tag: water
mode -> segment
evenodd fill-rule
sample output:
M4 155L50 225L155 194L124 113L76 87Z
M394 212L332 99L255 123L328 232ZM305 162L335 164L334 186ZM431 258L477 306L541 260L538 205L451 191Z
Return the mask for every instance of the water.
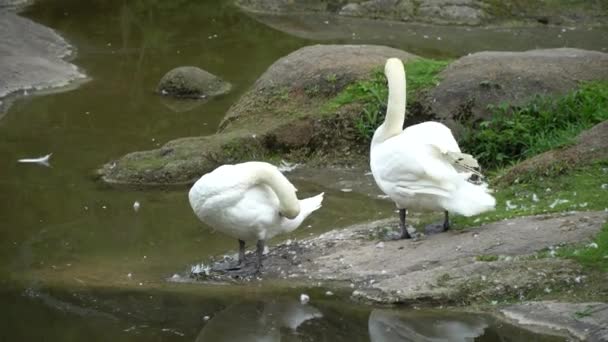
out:
M499 324L486 317L443 316L435 312L421 316L412 311L372 313L373 308L350 304L347 295L326 298L318 288L310 306L304 308L294 301L303 289L287 289L266 283L249 286L211 286L166 282L175 273L185 274L191 265L203 261L209 256L236 250L236 241L216 233L199 223L188 206L185 188L146 190L114 189L94 181L93 171L105 162L132 151L155 148L174 138L213 133L226 110L274 60L296 49L318 41L291 36L271 28L240 12L224 1L182 0L178 1L121 1L39 0L23 14L60 32L78 51L74 62L92 79L73 91L18 100L0 122L0 304L0 340L94 340L107 341L234 340L236 336L273 340L391 340L395 335L386 335L387 323L402 333L432 336L442 333L432 329L439 323L483 336L477 340L489 341L522 333L525 340L550 340ZM333 192L311 184L297 183L301 196L327 191L324 207L306 222L305 227L284 238L301 238L339 227L392 214L392 204L352 193ZM205 103L169 101L154 94L157 81L168 70L179 65L197 65L233 83L232 93ZM19 158L40 156L52 152L51 167L15 163ZM456 56L453 51L444 51L438 42L439 55ZM134 201L142 203L139 212L133 210ZM410 321L427 323L411 326Z

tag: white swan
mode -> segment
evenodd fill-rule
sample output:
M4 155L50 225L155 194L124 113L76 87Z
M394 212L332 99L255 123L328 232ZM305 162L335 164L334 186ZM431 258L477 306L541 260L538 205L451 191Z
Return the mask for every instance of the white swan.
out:
M470 155L462 153L449 128L439 122L426 122L408 127L403 131L406 101L406 84L404 67L400 59L391 58L386 61L385 72L388 82L389 93L385 121L376 129L371 143L370 156L370 165L373 176L379 188L395 202L400 214L401 238L410 238L405 223L406 210L441 210L445 211L444 231L449 228L448 212L454 212L466 216L470 216L494 209L495 199L490 195L486 184L472 184L468 180L478 167L477 161Z
M189 191L189 201L192 208L200 220L219 231L239 240L239 266L243 265L244 259L245 240L257 240L257 271L261 268L264 242L278 234L290 232L299 227L303 220L320 207L323 199L323 193L299 201L296 195L296 189L275 166L264 162L247 162L234 165L223 165L213 171L202 176Z

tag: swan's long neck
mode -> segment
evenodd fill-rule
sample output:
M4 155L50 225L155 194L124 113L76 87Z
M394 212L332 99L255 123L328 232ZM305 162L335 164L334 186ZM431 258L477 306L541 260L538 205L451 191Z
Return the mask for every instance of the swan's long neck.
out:
M400 59L396 58L391 58L387 60L385 67L385 75L388 81L388 99L386 115L384 122L377 130L374 135L373 141L381 142L393 136L400 134L403 129L403 123L405 118L406 98L406 81L404 67Z
M254 184L267 184L274 192L280 201L279 210L282 215L290 219L297 217L300 212L300 205L296 193L296 189L278 169L272 165L261 162L250 162L245 163L249 169L252 175Z

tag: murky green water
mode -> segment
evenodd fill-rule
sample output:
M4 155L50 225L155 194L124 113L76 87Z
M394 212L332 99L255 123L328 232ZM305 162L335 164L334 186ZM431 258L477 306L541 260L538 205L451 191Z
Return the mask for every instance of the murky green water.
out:
M138 191L113 189L93 181L92 171L102 164L127 152L153 148L178 137L213 133L226 110L274 60L300 47L317 41L296 38L268 27L219 0L123 1L39 0L23 14L58 31L79 50L74 62L90 76L91 80L73 91L18 100L0 122L0 305L0 340L80 341L85 340L147 341L184 340L209 341L229 340L394 341L418 334L426 336L479 336L478 341L495 341L500 336L520 336L525 340L546 340L478 316L412 316L413 312L387 312L350 304L345 297L323 298L322 291L308 307L294 302L301 290L274 292L265 285L230 287L169 283L164 280L175 273L185 273L190 265L235 248L236 242L201 225L190 210L184 189ZM324 207L290 237L304 237L340 226L386 216L394 210L391 204L350 193L335 193L310 184L296 184L303 195L327 191ZM184 106L154 95L155 84L166 71L179 65L197 65L232 82L235 88L231 94L202 104L190 103ZM18 158L39 156L52 152L52 168L16 163ZM438 55L454 55L437 42ZM139 212L132 210L134 200L142 203Z

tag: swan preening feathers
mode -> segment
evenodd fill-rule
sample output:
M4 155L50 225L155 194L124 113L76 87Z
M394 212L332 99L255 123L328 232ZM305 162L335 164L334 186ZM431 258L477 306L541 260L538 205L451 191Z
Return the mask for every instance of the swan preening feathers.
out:
M245 240L257 240L257 269L260 269L265 240L269 239L279 234L291 232L300 226L303 220L320 207L323 199L323 193L301 200L296 197L296 189L276 167L264 162L246 162L241 164L231 165L223 165L211 172L204 175L194 184L189 193L190 205L200 220L221 232L238 239L239 243L239 265L243 265L244 257Z
M486 183L474 184L468 181L473 174L479 175L477 161L470 155L462 153L449 128L439 122L425 122L403 129L406 101L406 81L404 68L400 59L390 58L386 63L384 71L388 81L389 94L385 120L376 130L371 143L370 156L370 164L373 176L379 188L394 201L400 212L402 238L410 238L405 223L406 209L440 211L445 211L444 231L449 228L448 211L466 216L470 216L494 209L495 199L491 196Z

